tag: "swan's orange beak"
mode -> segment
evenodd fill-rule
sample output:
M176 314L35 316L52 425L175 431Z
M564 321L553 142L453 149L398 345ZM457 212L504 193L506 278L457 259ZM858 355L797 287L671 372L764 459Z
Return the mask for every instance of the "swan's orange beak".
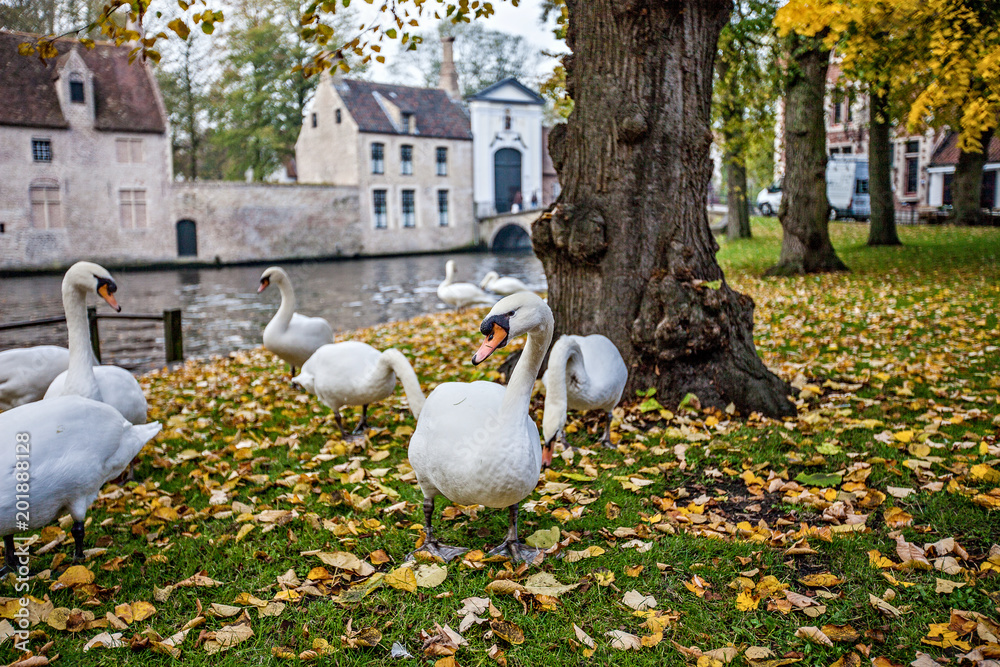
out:
M498 323L494 322L492 330L473 357L472 361L475 366L482 362L495 352L498 348L503 346L508 334L507 330Z
M121 307L117 302L112 292L111 287L112 283L102 283L97 290L98 294L117 312L121 312Z
M543 469L551 467L554 453L553 450L553 443L551 440L542 446L542 465Z
M263 292L269 285L269 278L263 278L260 280L260 284L258 288L257 293Z

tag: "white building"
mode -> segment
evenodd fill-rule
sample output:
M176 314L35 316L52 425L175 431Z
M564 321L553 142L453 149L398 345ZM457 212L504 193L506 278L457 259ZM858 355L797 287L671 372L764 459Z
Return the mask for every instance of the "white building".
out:
M477 218L493 214L538 207L550 199L543 190L543 155L546 151L543 142L542 119L544 100L538 95L511 76L467 98L473 138L473 193Z
M930 180L928 206L935 207L952 206L952 182L959 156L958 141L958 133L950 133L934 154L927 171ZM987 161L984 166L980 194L980 206L984 209L993 209L998 208L997 192L1000 191L1000 138L993 136L987 148Z

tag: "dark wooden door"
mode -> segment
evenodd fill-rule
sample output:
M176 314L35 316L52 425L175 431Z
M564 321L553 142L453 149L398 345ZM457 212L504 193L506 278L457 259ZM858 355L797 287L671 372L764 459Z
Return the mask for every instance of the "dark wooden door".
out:
M521 192L521 177L522 159L521 154L518 150L511 148L505 148L495 152L494 163L495 189L495 205L497 213L504 213L510 211L516 193Z
M177 232L177 245L179 257L197 257L197 244L196 225L194 221L185 219L178 222L176 226Z

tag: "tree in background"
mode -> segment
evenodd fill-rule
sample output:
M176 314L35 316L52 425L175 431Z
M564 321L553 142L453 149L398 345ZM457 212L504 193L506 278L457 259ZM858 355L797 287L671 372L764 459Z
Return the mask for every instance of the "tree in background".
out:
M824 46L836 50L841 76L840 83L868 96L869 118L869 186L871 209L868 245L900 245L895 222L895 210L891 173L891 132L912 101L912 79L915 61L926 47L926 41L914 22L916 5L912 0L829 0L817 3L810 0L792 0L779 11L775 22L783 36L793 31L811 38L822 30Z
M1000 4L990 0L928 0L919 4L916 14L921 28L929 37L928 55L919 74L920 91L909 112L908 123L913 128L928 126L939 128L948 127L959 132L958 146L960 154L952 184L954 219L957 224L977 224L980 219L980 197L983 169L987 159L989 143L1000 122Z
M187 39L174 42L164 50L164 56L155 71L171 123L174 175L189 180L220 177L218 173L206 172L204 168L207 160L204 152L208 130L209 101L208 88L213 75L212 60L212 47L205 36L194 31Z
M739 0L735 5L730 20L721 31L715 65L715 77L713 108L715 123L720 136L727 195L728 217L727 236L732 239L751 237L748 194L748 162L760 163L760 153L772 154L772 146L760 141L761 135L773 135L774 117L773 107L779 87L777 77L777 49L773 22L776 6L772 0Z
M390 66L390 70L396 79L407 85L414 85L412 74L414 70L419 73L420 79L415 85L438 87L442 57L441 38L454 37L454 58L462 96L466 98L505 78L516 77L524 83L534 83L534 73L541 55L521 36L488 29L480 23L455 23L441 20L436 30L419 33L411 42L412 48L401 51Z
M778 214L783 230L782 247L778 264L768 270L768 275L784 275L847 270L836 253L829 236L828 217L829 206L826 191L826 141L824 121L826 82L830 53L820 38L802 36L791 32L786 39L784 135L785 168L781 202Z
M82 28L94 22L100 14L103 3L101 0L6 0L0 3L0 28L10 30L49 35L72 31Z

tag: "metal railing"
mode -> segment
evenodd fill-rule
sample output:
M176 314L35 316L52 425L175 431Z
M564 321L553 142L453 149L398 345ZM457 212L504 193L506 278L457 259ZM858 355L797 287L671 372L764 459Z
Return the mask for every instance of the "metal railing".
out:
M183 341L181 309L164 310L162 315L143 314L110 315L98 314L95 306L89 306L87 310L91 341L94 355L99 363L101 362L100 338L98 321L102 319L109 320L117 320L162 321L164 326L164 338L166 363L183 361ZM3 331L65 323L65 315L34 320L0 324L0 331Z

